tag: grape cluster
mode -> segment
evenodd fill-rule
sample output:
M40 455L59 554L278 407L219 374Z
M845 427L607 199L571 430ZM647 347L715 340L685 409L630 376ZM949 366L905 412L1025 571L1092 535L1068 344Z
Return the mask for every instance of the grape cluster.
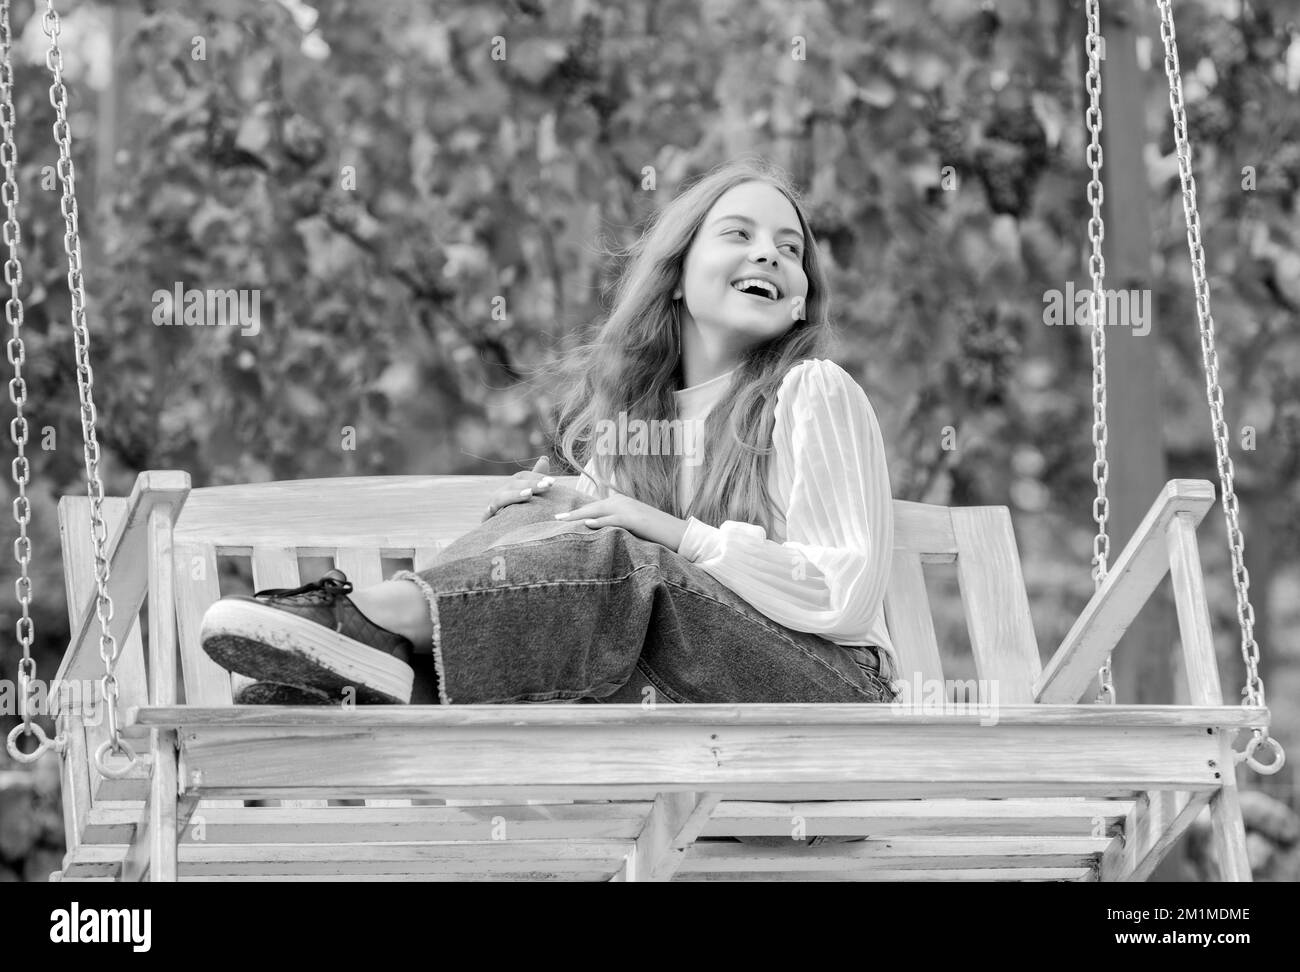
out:
M991 209L997 213L1021 217L1027 211L1035 187L1050 158L1046 137L1031 107L1026 104L1015 108L997 108L984 130L985 138L975 153L975 170L985 188Z
M971 404L977 406L1000 406L1004 404L1014 367L1014 362L1021 351L1021 344L1015 332L1015 322L1000 319L996 309L967 307L958 311L959 356L953 363L953 376Z

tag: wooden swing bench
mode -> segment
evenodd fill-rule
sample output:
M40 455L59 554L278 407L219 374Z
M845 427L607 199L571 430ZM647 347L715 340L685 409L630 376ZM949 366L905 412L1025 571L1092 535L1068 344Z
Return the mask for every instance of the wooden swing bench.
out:
M484 500L503 476L343 478L192 489L183 471L141 472L129 498L104 499L124 735L140 757L122 778L101 774L91 756L108 737L99 696L84 692L60 712L67 855L54 880L728 880L1143 880L1207 804L1222 877L1250 880L1231 744L1237 730L1268 725L1268 710L1223 704L1195 532L1216 495L1206 480L1169 481L1046 667L1040 661L1010 516L1006 507L950 508L896 500L895 560L884 609L906 679L943 680L923 565L955 562L977 679L997 681L996 725L987 711L914 711L889 704L519 705L304 707L233 706L231 676L204 655L197 634L204 610L220 596L218 557L251 558L254 589L300 585L299 556L331 559L359 587L433 563L441 547L477 524ZM1078 705L1100 665L1168 570L1172 577L1191 705ZM68 496L58 506L73 635L58 677L69 685L101 677L88 497ZM726 839L740 834L806 837L811 844L771 847ZM866 836L855 842L814 843L818 835Z

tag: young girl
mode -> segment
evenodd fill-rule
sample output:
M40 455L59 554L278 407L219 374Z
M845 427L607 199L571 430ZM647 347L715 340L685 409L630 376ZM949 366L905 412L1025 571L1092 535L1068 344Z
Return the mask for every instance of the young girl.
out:
M357 591L337 569L312 584L220 599L203 618L203 648L223 667L258 680L237 702L438 702L442 704L538 702L874 702L891 700L896 661L882 611L893 546L892 500L879 424L865 393L843 369L821 356L829 328L827 279L796 192L781 173L762 163L732 162L700 179L659 212L631 251L608 321L574 357L574 384L560 406L558 452L583 475L578 491L555 482L545 458L492 499L482 524L448 547L436 565Z

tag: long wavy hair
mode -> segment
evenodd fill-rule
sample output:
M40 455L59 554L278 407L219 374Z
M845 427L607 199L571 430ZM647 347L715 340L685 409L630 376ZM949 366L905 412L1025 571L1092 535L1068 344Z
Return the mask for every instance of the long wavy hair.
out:
M786 195L797 214L805 240L802 261L808 284L803 317L781 334L750 348L734 371L727 390L709 414L702 430L703 459L690 505L681 509L677 495L680 454L601 455L594 464L598 482L680 518L691 516L716 527L726 520L759 523L773 536L773 503L767 484L777 393L784 376L799 362L824 355L830 336L827 280L798 192L783 171L762 159L742 159L722 164L698 179L653 216L639 239L625 252L626 263L614 290L612 309L592 340L575 348L565 361L569 376L557 410L556 451L578 471L592 458L597 430L623 413L628 420L677 420L675 397L680 366L680 300L671 295L683 282L685 257L712 206L730 188L753 181L765 182Z

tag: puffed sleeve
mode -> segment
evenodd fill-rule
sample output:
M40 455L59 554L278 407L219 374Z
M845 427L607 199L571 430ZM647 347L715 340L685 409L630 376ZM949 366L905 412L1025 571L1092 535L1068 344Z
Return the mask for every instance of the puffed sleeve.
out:
M786 542L768 540L762 526L728 520L716 528L690 517L678 552L721 581L768 617L795 630L811 632L843 644L888 644L881 611L892 559L893 537L892 498L880 426L865 392L848 373L831 361L813 358L791 369L778 392L774 428L775 462L783 463L790 489L785 511Z

